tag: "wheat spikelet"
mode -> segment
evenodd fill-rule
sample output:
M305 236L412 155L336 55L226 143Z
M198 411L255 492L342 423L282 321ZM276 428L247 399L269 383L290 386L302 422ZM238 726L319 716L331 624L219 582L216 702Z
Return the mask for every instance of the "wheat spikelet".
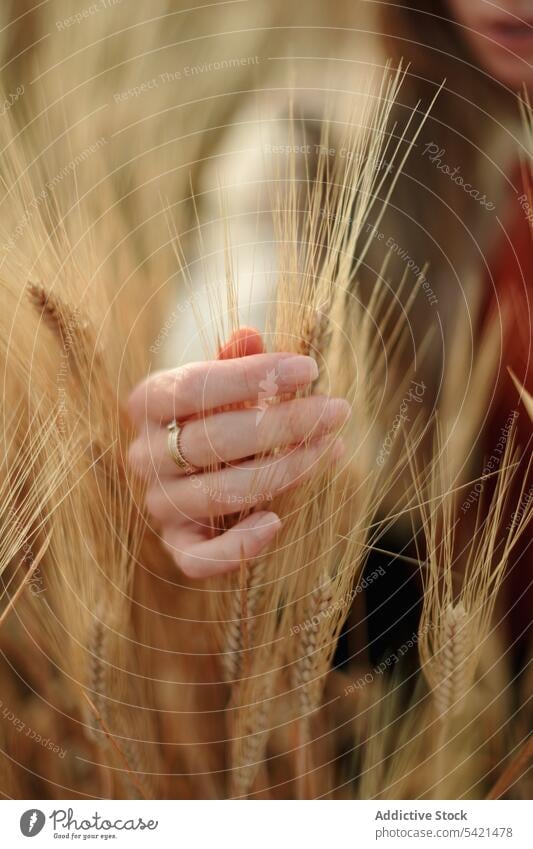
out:
M468 642L469 638L467 613L463 605L460 601L457 605L448 605L444 613L442 624L442 644L439 657L435 659L440 665L440 669L434 673L439 682L435 685L433 694L437 714L440 718L451 712L460 710L460 703L466 694L467 688L466 666L469 652Z
M311 774L309 745L311 737L311 716L319 709L327 666L323 661L323 641L331 638L329 623L321 621L332 613L329 609L334 597L334 586L328 574L325 570L320 576L320 585L313 591L307 621L303 623L300 642L301 657L295 661L293 672L293 682L297 691L301 714L297 731L298 738L297 757L300 789L300 797L314 796ZM305 789L309 784L309 792Z
M234 591L231 595L229 620L224 623L224 636L225 644L222 656L222 664L225 680L229 682L236 682L241 674L243 651L247 648L244 644L243 633L243 590L246 594L246 611L248 642L252 640L253 626L253 619L258 609L263 590L264 566L261 558L247 569L250 576L244 587Z
M101 600L95 607L94 620L91 626L88 645L89 659L87 674L87 688L90 694L90 700L85 715L86 728L90 738L109 752L109 737L113 737L114 743L113 747L122 752L128 771L134 775L127 775L134 792L138 794L140 784L144 796L143 765L136 740L129 738L130 729L124 729L119 742L111 730L117 705L114 704L112 679L117 676L119 670L113 669L113 657L117 657L117 652L113 652L110 616L108 604ZM95 734L97 727L101 734Z
M34 282L28 282L27 289L29 300L39 312L47 326L58 338L61 344L63 354L68 360L80 379L85 379L89 376L96 380L96 370L99 369L98 377L102 378L104 374L101 349L97 344L94 329L87 317L83 316L78 308L73 308L41 284ZM104 379L100 388L105 391L106 383Z
M270 729L269 724L271 714L270 705L274 688L274 676L269 672L264 676L259 684L254 683L253 690L245 685L233 721L234 725L230 748L231 760L230 789L230 798L241 798L249 795L263 762ZM246 698L252 691L258 702L246 703Z
M95 719L96 724L100 726L107 743L114 752L118 755L119 761L123 763L128 778L132 785L136 798L146 798L142 786L136 773L137 769L132 766L131 751L127 745L119 745L115 737L110 730L106 721L94 703L85 692L81 689L81 695L84 702Z
M325 631L329 638L329 628L326 621L325 628L323 620L330 615L329 609L334 597L334 591L333 584L327 572L322 572L320 580L320 584L313 592L307 620L304 628L301 632L300 645L301 659L294 664L294 684L298 691L302 716L307 716L318 709L320 702L321 690L323 682L318 675L321 664L320 654Z
M328 305L322 305L320 309L311 310L309 315L305 318L302 329L302 334L297 347L297 352L302 355L311 356L317 363L319 370L319 374L311 386L311 391L315 391L320 382L321 375L320 368L326 356L329 337L330 321L326 311Z
M244 726L242 733L245 735L244 741L232 741L232 768L229 793L230 798L244 798L248 796L261 766L264 756L264 752L268 730L267 724L268 720L268 710L264 704L253 711L253 718L251 715L248 727Z
M237 610L237 593L231 606L230 618L225 624L225 645L222 657L222 666L225 680L231 682L237 680L239 675L242 646L242 634L240 617L241 613L240 608L240 598Z
M105 620L105 604L101 601L96 608L88 642L89 662L88 666L87 685L93 702L104 720L107 721L106 699L107 661L107 648L106 644L107 628ZM90 737L95 741L95 718L92 712L86 711L86 726Z
M63 303L59 297L46 290L42 284L28 281L27 287L29 299L39 311L51 330L59 335L64 346L68 351L72 346L72 341L75 330L79 323L74 311Z

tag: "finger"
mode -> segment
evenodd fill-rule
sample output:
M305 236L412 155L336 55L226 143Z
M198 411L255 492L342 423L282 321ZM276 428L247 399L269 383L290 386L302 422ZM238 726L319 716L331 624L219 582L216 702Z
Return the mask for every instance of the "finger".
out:
M258 406L254 408L218 413L200 419L187 421L183 426L180 435L180 448L188 463L199 469L203 469L269 452L276 448L303 443L340 427L349 415L350 406L344 399L330 399L324 396L312 396L308 398L295 399L271 406ZM152 423L146 429L145 434L130 446L129 459L134 469L143 476L184 474L176 465L169 454L167 442L168 430Z
M233 467L229 467L218 472L192 474L188 476L163 479L148 489L146 500L147 509L159 522L166 524L210 516L221 516L237 513L254 505L270 500L279 493L299 485L313 475L321 472L327 464L336 461L344 452L341 440L329 437L302 448L295 448L272 457L250 460Z
M141 383L131 394L128 405L130 416L138 426L148 419L164 424L175 418L179 421L190 416L228 405L248 401L256 402L263 397L293 392L315 380L318 374L317 365L311 357L285 353L257 354L235 359L192 363L177 369L158 372Z
M243 559L248 560L261 554L272 541L281 527L281 521L275 513L263 511L249 515L223 534L207 540L205 533L201 528L196 529L192 526L180 529L165 527L162 533L163 541L181 570L189 577L199 579L221 574L237 569Z
M264 347L261 335L255 328L247 327L242 327L235 331L227 342L219 349L218 359L222 360L259 354L264 352Z

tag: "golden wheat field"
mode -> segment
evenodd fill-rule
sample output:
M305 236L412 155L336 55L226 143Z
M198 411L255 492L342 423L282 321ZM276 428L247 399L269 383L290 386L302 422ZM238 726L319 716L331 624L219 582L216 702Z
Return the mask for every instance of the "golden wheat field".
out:
M531 365L533 276L533 19L527 3L444 0L408 3L239 0L134 2L130 0L5 0L0 7L0 352L2 384L0 482L0 794L8 800L337 800L341 801L530 800L532 791L533 386Z

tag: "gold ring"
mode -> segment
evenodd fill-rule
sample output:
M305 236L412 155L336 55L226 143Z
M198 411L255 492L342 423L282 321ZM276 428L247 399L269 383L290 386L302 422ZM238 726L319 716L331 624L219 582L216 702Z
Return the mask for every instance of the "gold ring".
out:
M182 427L175 419L167 425L168 433L167 444L169 453L171 458L179 469L188 474L192 473L195 469L185 458L180 445L180 439Z

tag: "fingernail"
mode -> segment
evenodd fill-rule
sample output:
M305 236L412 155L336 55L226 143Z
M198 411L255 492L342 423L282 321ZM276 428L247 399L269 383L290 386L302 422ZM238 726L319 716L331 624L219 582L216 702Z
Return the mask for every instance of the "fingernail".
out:
M270 539L273 535L281 526L281 522L278 516L274 512L269 512L260 517L254 526L254 530L260 540L266 539Z
M314 380L318 377L318 368L317 364L311 357L298 355L279 360L277 371L280 377L285 382L291 384L302 384L310 382Z

